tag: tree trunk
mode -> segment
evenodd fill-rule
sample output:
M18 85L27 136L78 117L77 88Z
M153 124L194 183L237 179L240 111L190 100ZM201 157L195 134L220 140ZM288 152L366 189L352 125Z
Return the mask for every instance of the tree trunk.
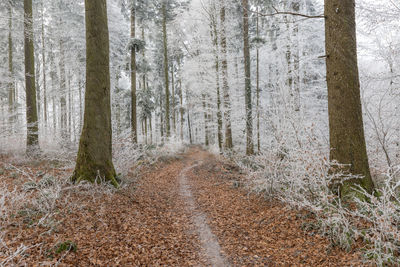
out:
M166 4L164 1L162 5L163 23L163 36L164 58L164 64L165 86L165 114L166 134L169 138L171 133L170 128L170 110L169 103L170 105L169 94L169 76L168 71L169 67L168 58L168 50L167 29L167 15Z
M179 81L180 89L180 94L179 92L180 100L180 138L182 142L183 140L183 134L184 120L184 116L183 99L183 93L182 82L181 77Z
M260 153L260 104L260 84L259 65L260 61L259 56L259 48L257 45L256 54L256 98L257 126L257 153ZM258 16L259 10L259 6L257 6L256 28L257 39L258 37L259 39L259 14Z
M163 120L162 107L162 93L160 93L160 132L161 140L164 136L164 124Z
M328 100L330 138L330 160L346 165L337 168L346 174L362 175L362 179L352 179L344 182L340 189L342 198L347 197L354 193L353 185L360 185L370 193L374 191L374 186L370 173L365 141L361 102L360 97L360 88L357 55L356 30L355 19L355 0L341 1L343 0L325 0L325 12L326 20L325 24L326 36L326 49L327 57L326 61L327 71Z
M251 63L250 58L249 33L249 18L248 13L249 7L248 0L242 0L243 12L243 26L244 48L244 54L245 76L245 97L246 119L246 154L250 155L254 154L253 135L253 128L252 107L252 103L251 80L251 71L250 67Z
M56 66L54 58L53 45L54 44L50 43L50 54L49 52L50 58L50 66L51 70L50 71L50 75L52 91L51 90L52 98L52 116L53 132L53 136L55 137L57 133L57 119L56 100L56 88L55 84L56 76Z
M112 133L111 116L110 93L109 51L109 39L106 0L85 0L86 43L86 83L85 100L84 123L80 141L79 148L75 170L71 180L77 183L83 180L94 182L108 181L117 187L116 175L112 161Z
M32 0L24 0L24 42L25 64L26 107L27 131L27 154L32 156L39 154L39 139L38 118L36 100L35 75L34 48L33 39L34 41L33 32Z
M299 38L298 33L299 35L299 22L295 22L293 28L293 40L294 38L293 44L293 48L294 52L293 53L293 79L294 109L296 112L300 111L301 106L300 91L300 57ZM301 5L299 0L297 0L292 2L292 10L297 13L301 12L300 11L300 5Z
M138 141L137 116L137 108L136 85L136 45L132 42L135 40L136 34L136 12L135 1L133 1L131 9L131 39L132 43L131 52L131 104L131 119L132 139L133 143L137 143Z
M43 101L44 125L45 130L47 127L47 93L46 74L46 56L45 37L44 17L44 12L43 1L42 3L42 37L42 56L43 80Z
M225 0L220 0L221 8L220 12L221 26L221 41L222 63L221 61L222 69L223 86L224 104L224 109L225 131L225 148L229 150L233 148L232 132L231 123L231 106L229 90L228 77L227 49L226 31L225 18L226 20Z
M207 109L206 100L206 96L204 93L202 96L203 107L204 119L204 126L205 142L205 146L209 146L209 142L208 125L208 118Z
M217 137L218 145L220 153L222 153L223 138L222 131L222 118L221 105L220 88L219 57L219 51L218 32L217 25L216 16L213 15L211 23L211 35L212 39L215 49L214 48L215 64L216 78L217 110ZM215 14L216 12L216 8L214 3L213 7Z
M174 63L172 60L171 67L171 91L172 89L171 95L172 101L171 106L173 127L172 126L174 134L176 133L176 122L175 105L175 74L174 67Z
M65 142L69 142L67 119L67 115L66 86L66 77L65 62L65 58L63 45L63 41L64 40L60 39L60 59L59 63L60 73L60 107L61 105L60 112L61 119L60 122L60 127L62 140Z
M14 77L13 56L13 49L12 28L12 6L10 1L9 6L9 24L8 45L8 65L9 77L10 81L8 87L8 96L9 116L9 120L11 131L15 120L15 110L16 112L15 105L15 86Z

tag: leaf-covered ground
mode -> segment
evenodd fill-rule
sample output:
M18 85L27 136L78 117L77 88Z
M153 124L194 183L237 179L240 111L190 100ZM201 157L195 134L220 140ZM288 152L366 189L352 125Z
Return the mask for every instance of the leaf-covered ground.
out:
M237 171L221 163L213 156L194 147L178 159L156 164L144 169L137 180L121 190L105 193L100 190L91 193L89 189L70 190L66 187L62 196L69 201L58 200L52 227L41 226L37 223L43 215L31 216L28 222L26 214L17 213L9 223L2 229L4 242L9 249L16 248L21 244L31 248L17 257L20 266L54 265L65 266L219 266L227 265L234 266L357 266L361 265L358 253L347 253L329 245L329 241L312 231L304 232L304 212L292 210L277 202L269 202L259 196L250 194L240 186L241 176ZM1 179L11 184L24 184L23 177L10 177L15 170L6 167L4 163ZM49 167L30 167L31 172L44 171ZM71 170L66 170L54 175L67 176ZM22 171L25 166L16 166Z

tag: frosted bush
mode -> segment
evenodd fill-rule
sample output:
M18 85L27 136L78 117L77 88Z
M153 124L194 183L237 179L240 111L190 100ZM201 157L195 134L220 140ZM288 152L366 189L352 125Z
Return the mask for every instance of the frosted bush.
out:
M367 200L354 199L357 208L341 203L338 192L333 192L331 188L337 188L338 182L344 179L356 179L356 176L344 178L343 174L333 174L329 171L331 167L337 165L328 161L328 146L317 142L310 129L298 130L295 136L289 132L285 140L268 148L265 153L251 157L233 157L237 164L248 173L248 183L254 191L261 193L269 197L277 198L294 207L307 210L315 215L319 230L331 240L332 245L350 250L355 241L362 238L366 244L364 251L365 259L379 266L387 264L400 264L399 254L400 250L400 201L399 197L400 185L400 166L387 172L385 181L382 187L378 189L376 195L371 195L360 189L358 193L365 195Z

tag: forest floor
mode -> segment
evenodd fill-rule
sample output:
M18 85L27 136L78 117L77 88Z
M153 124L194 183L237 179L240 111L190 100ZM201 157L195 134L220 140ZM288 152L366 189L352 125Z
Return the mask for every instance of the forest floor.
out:
M249 193L242 185L243 175L234 167L220 161L214 156L198 148L192 148L177 159L172 159L143 168L137 180L124 188L105 194L101 193L89 194L70 192L68 196L68 202L57 202L57 215L52 219L58 222L51 230L36 223L34 216L30 222L26 222L26 214L19 214L2 230L7 233L2 237L8 248L16 248L21 244L31 248L17 257L18 266L97 266L349 266L361 266L360 254L355 251L348 253L331 246L329 241L314 231L305 231L303 226L313 220L307 216L307 212L294 210L276 201L269 201L258 195ZM6 169L0 178L15 184L15 178L10 178L10 171ZM70 251L60 248L60 244L69 244ZM72 170L65 170L66 174ZM24 166L15 166L20 169Z

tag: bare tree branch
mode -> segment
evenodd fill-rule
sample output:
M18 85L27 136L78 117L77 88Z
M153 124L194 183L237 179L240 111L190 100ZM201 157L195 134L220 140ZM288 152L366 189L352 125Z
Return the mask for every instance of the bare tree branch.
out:
M269 17L267 16L285 15L289 15L302 17L310 19L313 18L325 18L325 16L323 15L309 15L298 13L286 11L280 11L275 8L275 7L271 7L275 10L275 13L266 14L255 11L250 10L248 11L256 14L260 16Z

